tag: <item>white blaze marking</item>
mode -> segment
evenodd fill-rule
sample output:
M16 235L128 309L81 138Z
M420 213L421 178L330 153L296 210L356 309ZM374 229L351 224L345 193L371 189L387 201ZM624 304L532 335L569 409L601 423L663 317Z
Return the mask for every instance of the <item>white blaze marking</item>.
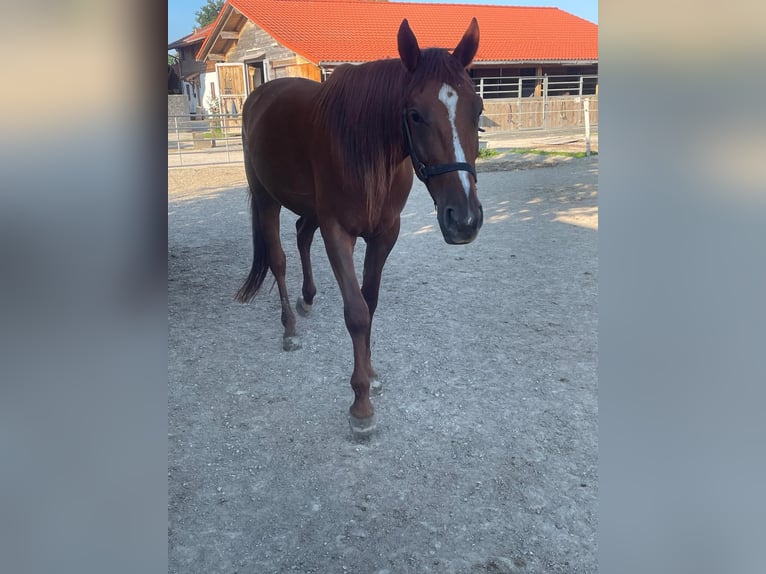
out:
M460 141L455 122L458 97L456 90L444 82L439 92L439 100L444 104L447 109L452 130L455 159L456 162L466 162L465 155ZM466 195L470 193L470 185L467 172L459 169L458 174L463 185Z

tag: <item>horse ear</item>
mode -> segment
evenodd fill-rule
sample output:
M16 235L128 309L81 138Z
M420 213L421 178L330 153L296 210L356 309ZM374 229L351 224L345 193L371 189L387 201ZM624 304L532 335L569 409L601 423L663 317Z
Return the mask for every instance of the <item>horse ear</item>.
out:
M420 49L416 38L410 27L407 19L404 19L401 24L397 35L398 47L398 51L401 59L408 71L413 72L419 63L420 57Z
M478 49L479 39L479 29L477 19L474 17L459 43L453 52L453 56L457 58L463 67L468 67L472 61Z

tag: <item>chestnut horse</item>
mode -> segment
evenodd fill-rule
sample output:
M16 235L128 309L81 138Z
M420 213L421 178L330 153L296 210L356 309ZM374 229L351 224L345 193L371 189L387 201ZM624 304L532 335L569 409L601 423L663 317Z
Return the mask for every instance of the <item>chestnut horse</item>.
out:
M249 95L243 106L243 137L245 169L250 191L254 256L251 270L236 299L246 303L257 293L269 269L274 274L281 300L284 350L292 350L301 347L285 281L286 259L280 241L280 212L282 205L297 215L297 242L303 270L302 296L295 305L300 315L308 315L316 293L310 259L310 248L316 229L321 232L332 269L343 296L345 322L353 344L354 365L350 383L355 397L348 416L355 437L370 434L376 426L370 395L380 392L378 377L371 363L370 338L372 318L376 309L383 266L399 235L401 214L413 183L413 171L425 184L435 203L440 229L447 244L465 244L475 239L484 219L476 190L475 160L478 153L478 132L482 103L466 70L476 54L480 34L475 17L452 53L439 48L421 49L405 18L398 32L399 59L379 60L355 66L341 65L324 84L300 78L281 78L262 85ZM353 252L358 236L366 242L362 285L360 289L354 267Z

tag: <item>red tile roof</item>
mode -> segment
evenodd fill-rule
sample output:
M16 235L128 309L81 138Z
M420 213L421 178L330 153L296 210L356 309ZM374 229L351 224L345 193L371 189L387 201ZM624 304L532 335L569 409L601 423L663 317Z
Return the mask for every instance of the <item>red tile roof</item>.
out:
M196 41L200 39L204 40L212 29L214 23L210 23L194 32L186 39L190 42L192 41Z
M168 49L180 48L203 42L213 28L214 24L213 22L168 45Z
M435 4L342 0L226 0L229 4L267 32L281 44L314 63L361 62L384 58L398 57L396 35L402 20L407 18L422 48L434 47L454 48L473 17L478 19L480 31L480 43L475 62L594 61L598 60L598 25L556 8L489 5ZM199 53L215 38L212 33Z

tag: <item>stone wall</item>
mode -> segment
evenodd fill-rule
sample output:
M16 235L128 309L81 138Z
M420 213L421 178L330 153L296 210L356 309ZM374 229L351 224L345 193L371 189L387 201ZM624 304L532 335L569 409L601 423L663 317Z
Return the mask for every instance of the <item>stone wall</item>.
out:
M279 44L275 39L262 29L248 20L240 34L238 43L226 56L226 63L243 62L255 51L261 50L265 51L264 58L272 60L291 57L295 55L295 52Z
M189 120L190 115L188 97L184 94L180 94L176 95L168 95L168 128L175 128L175 120L174 116L184 116L183 118L179 118L179 121L183 120Z

